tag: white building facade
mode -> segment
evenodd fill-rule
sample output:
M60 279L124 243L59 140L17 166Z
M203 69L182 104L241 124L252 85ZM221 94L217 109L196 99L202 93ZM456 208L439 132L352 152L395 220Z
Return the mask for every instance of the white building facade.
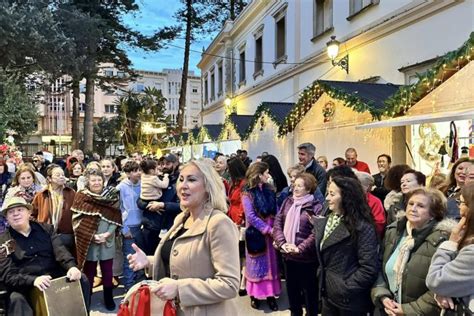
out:
M473 29L474 2L470 0L462 1L447 0L443 1L411 0L390 1L386 0L269 0L265 1L252 1L235 21L228 21L204 53L199 65L203 89L202 124L219 124L226 120L226 111L244 115L253 115L261 102L297 102L302 91L314 81L319 79L335 81L407 84L415 82L417 72L422 72L434 63L438 57L461 46L468 38ZM373 171L377 170L376 158L379 153L391 154L397 164L407 162L407 153L404 149L405 137L399 137L400 133L410 132L409 128L388 128L384 131L376 130L355 131L355 126L371 119L363 117L362 121L346 119L344 127L331 135L326 132L332 127L306 117L298 125L294 132L287 135L285 141L274 138L278 148L288 148L283 152L269 152L282 159L284 167L297 163L296 147L299 143L310 141L317 146L317 155L326 155L329 159L344 155L344 148L357 147L359 154L359 159L368 163ZM333 65L327 55L327 43L333 35L341 43L337 60L349 55L349 73ZM253 158L261 153L259 146L252 146L252 136L243 145ZM231 105L227 107L223 103L226 98L232 99ZM352 113L343 113L350 118Z
M72 92L65 86L69 80L65 75L55 81L44 94L44 102L39 105L39 118L36 131L22 147L26 155L30 156L37 151L46 149L58 155L63 155L71 152L75 148L71 148L72 114ZM182 71L178 69L164 69L160 71L135 70L138 76L135 80L123 83L120 88L111 92L104 91L96 86L94 97L94 121L99 121L102 117L111 118L116 116L116 103L126 90L131 90L138 93L143 92L146 87L159 89L166 100L166 115L171 115L172 122L176 125L177 119ZM189 130L200 125L201 99L201 79L191 71L188 74L188 83L186 97L186 106L184 122L184 130ZM83 129L85 94L85 81L80 83L80 105L79 110L81 135ZM101 75L119 78L124 78L126 74L113 67L104 66L100 71Z

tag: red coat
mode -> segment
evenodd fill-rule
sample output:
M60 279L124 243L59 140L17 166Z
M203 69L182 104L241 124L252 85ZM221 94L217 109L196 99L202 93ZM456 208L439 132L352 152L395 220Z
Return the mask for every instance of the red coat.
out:
M244 178L237 183L231 187L232 183L226 184L226 190L227 196L230 202L228 214L234 223L238 225L243 225L245 216L244 215L244 209L241 200L241 194L243 186L247 183Z
M371 174L368 164L365 164L367 163L361 161L357 161L355 165L351 167L361 172L365 172Z
M383 237L386 223L386 220L385 211L381 201L377 197L370 193L367 193L367 200L368 204L372 211L372 215L375 223L376 229L376 233L382 241Z

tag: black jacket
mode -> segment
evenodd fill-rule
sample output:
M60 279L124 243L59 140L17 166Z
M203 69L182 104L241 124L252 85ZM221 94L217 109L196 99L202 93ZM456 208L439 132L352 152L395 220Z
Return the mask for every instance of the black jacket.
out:
M375 188L373 189L371 193L377 197L383 202L384 201L386 196L390 191L390 190L385 187L384 184L384 178L381 173L378 173L373 175Z
M25 274L21 272L14 262L20 262L24 259L25 251L16 244L13 252L7 256L5 252L1 251L0 254L0 283L5 285L10 290L16 290L23 292L29 288L34 286L34 281L38 275ZM67 270L77 266L74 258L70 252L66 248L61 241L60 236L54 232L53 226L45 223L38 223L30 221L30 225L38 225L47 233L51 236L51 241L53 249L53 254L58 264L57 275L66 275ZM2 234L0 236L0 245L4 245L8 241L12 239L10 232L7 230Z
M321 167L317 161L313 158L312 163L305 171L312 174L316 179L320 190L323 195L324 197L326 193L327 181L326 171Z
M163 194L159 201L164 203L164 210L163 214L155 212L144 211L143 216L142 223L147 229L156 230L166 229L169 230L173 224L175 218L181 211L179 203L179 199L177 195L176 187L176 183L180 174L177 167L174 173L170 174L169 179L169 187L163 190Z
M315 237L316 250L319 263L319 283L321 296L325 298L332 304L343 310L365 312L369 312L374 308L370 298L370 291L377 278L381 265L379 255L379 245L374 225L361 221L357 229L357 239L352 238L349 231L344 223L341 223L325 241L321 249L320 244L323 237L325 228L327 221L327 217L314 217L313 222Z

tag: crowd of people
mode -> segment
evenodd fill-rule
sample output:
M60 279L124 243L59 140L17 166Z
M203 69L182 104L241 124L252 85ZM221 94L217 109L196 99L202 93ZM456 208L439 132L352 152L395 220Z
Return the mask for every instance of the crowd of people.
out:
M85 305L89 307L93 286L103 284L103 303L108 310L116 310L112 291L118 279L127 290L140 281L151 278L159 282L153 291L159 299L172 300L184 315L237 315L236 295L249 295L251 308L260 309L264 300L272 311L279 310L279 298L285 284L291 315L340 315L437 315L451 312L460 315L474 311L474 277L472 263L474 254L474 160L464 156L454 162L448 175L437 172L426 175L405 165L393 165L389 154L380 154L377 158L378 173L372 175L367 163L360 161L355 148L347 148L345 156L332 159L332 167L325 156L316 156L316 147L309 142L297 146L298 165L289 167L286 176L276 156L265 152L252 161L244 149L228 156L217 153L213 159L205 158L181 164L177 155L169 154L156 158L134 153L129 157L87 159L79 149L65 159L49 163L40 151L32 159L17 165L0 157L0 202L3 206L0 218L0 287L8 290L8 315L34 315L28 293L31 288L46 290L54 277L65 276L82 284Z

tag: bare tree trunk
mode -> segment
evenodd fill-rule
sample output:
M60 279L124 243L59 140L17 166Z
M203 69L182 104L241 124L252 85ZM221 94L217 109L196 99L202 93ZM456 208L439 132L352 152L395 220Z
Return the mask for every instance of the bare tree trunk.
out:
M92 75L88 74L86 77L86 96L85 101L86 105L85 105L84 128L84 147L83 149L85 153L91 153L93 150L93 126L94 104L94 92L95 84L94 79Z
M230 18L233 22L235 19L235 0L230 0Z
M73 109L72 114L72 148L74 149L78 149L79 147L79 136L80 138L79 131L79 105L80 91L79 80L75 79L73 79L72 87L73 97L73 101L72 105Z
M187 84L187 80L189 64L189 59L191 40L192 25L193 11L192 4L192 0L187 0L186 3L187 10L186 15L186 25L185 46L181 85L179 101L178 120L177 133L183 133L184 117L186 114L185 110L186 102Z

